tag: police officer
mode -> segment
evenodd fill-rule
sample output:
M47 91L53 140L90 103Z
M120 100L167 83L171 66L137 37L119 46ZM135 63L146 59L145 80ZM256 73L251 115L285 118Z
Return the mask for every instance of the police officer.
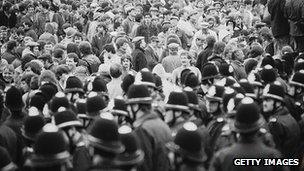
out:
M70 154L68 151L67 147L68 145L66 140L63 134L59 129L59 128L54 125L49 123L45 125L42 129L42 131L38 136L34 145L34 152L28 159L25 163L25 165L30 167L33 171L65 171L69 170L70 166L69 160L70 156Z
M294 157L297 151L299 145L300 135L300 129L298 124L294 118L291 115L286 107L285 108L284 99L285 92L281 83L277 81L273 82L275 83L267 84L263 91L263 112L269 117L268 122L269 129L274 139L276 146L282 153L284 157Z
M206 102L207 112L212 116L212 120L208 123L207 128L208 131L210 136L210 143L211 147L210 148L211 152L210 152L212 156L212 154L214 150L214 146L216 141L220 134L222 129L226 122L225 119L224 114L222 110L222 97L224 93L224 89L225 90L223 86L217 85L215 84L209 88L208 92L205 97L206 98Z
M105 110L107 106L105 101L102 95L101 95L96 92L90 92L88 95L86 102L86 108L88 124L87 122L86 126L88 127L90 126L94 118L99 116Z
M249 166L234 166L234 160L236 159L243 158L281 158L280 152L263 144L259 138L257 138L257 134L263 122L260 116L259 109L258 105L249 97L245 97L240 103L237 108L236 116L236 120L234 124L235 130L238 134L238 142L231 146L227 148L221 150L216 153L215 154L211 162L209 170L212 171L224 171L240 170L265 171L285 170L284 166L275 166L263 167L255 165Z
M304 112L303 98L304 90L304 70L299 70L301 71L295 72L295 73L291 78L289 82L288 95L285 99L286 105L291 114L298 122L302 119L301 116Z
M125 148L124 152L118 155L115 161L115 166L119 169L123 170L124 171L136 171L138 166L143 163L144 158L144 154L145 155L143 151L140 147L139 139L137 135L132 131L131 127L127 126L128 125L124 125L119 128L119 130L120 138L122 143L125 147Z
M170 93L168 101L166 105L165 104L166 112L164 116L164 120L169 126L171 130L173 136L175 136L178 130L182 127L183 123L184 123L190 119L190 111L188 105L188 99L186 93L185 93L180 90L176 90L176 91Z
M167 144L167 148L169 149L168 156L168 157L170 161L170 169L176 171L183 171L198 170L202 171L206 170L204 166L204 162L207 160L207 156L204 150L205 143L206 140L203 139L196 125L192 122L185 122L182 127L177 133L174 139L174 141Z
M131 126L132 123L129 112L128 112L126 103L122 96L117 96L119 97L114 98L114 105L112 109L111 108L111 112L119 125L126 125L126 124Z
M73 157L72 162L73 160L73 170L78 171L85 170L89 168L91 164L91 158L83 135L80 133L82 125L80 121L78 120L76 115L72 110L68 110L62 107L60 107L58 112L54 114L53 121L58 128L60 128L68 139L69 149L68 149L70 153Z
M93 161L92 167L91 165L90 170L114 170L115 168L115 159L118 154L122 153L125 149L124 145L121 142L119 138L118 128L118 124L114 121L114 116L109 113L103 113L99 115L99 116L95 118L90 130L89 131L88 139L90 144L91 150L91 156L93 156L92 163Z
M165 144L171 140L171 135L170 128L153 112L152 107L152 98L146 85L138 84L138 83L130 86L127 93L127 97L128 97L126 101L128 106L128 110L130 114L135 133L139 137L141 146L145 154L144 163L138 168L143 171L150 170L152 171L157 170L167 170L169 166L168 165L168 161L165 152Z

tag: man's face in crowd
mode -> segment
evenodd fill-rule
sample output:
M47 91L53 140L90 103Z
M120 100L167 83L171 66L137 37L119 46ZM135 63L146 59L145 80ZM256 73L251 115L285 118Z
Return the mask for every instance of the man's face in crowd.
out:
M267 98L263 100L263 112L270 112L274 110L274 107L275 103L273 99L271 99Z
M34 14L34 8L33 7L29 7L28 10L29 15L30 14Z
M157 48L159 41L160 40L154 40L152 41L151 42L151 46L155 48Z
M190 58L189 60L188 55L184 54L180 56L181 60L183 66L187 66L190 65Z
M122 62L122 66L125 68L130 68L130 64L131 64L129 59L124 59Z
M73 58L66 58L66 64L68 65L69 69L72 69L76 67L76 63Z
M39 48L40 47L36 46L34 47L33 48L33 53L37 56L39 56L40 50L39 52Z
M206 38L202 36L200 36L196 38L196 43L198 47L200 47L205 48L207 46L206 42Z
M215 23L214 19L209 19L208 21L209 25L209 28L214 28L212 27L216 24Z
M29 87L25 81L21 81L21 82L20 86L23 91L23 92L27 92L29 89Z
M131 15L129 16L135 17L137 14L137 10L133 9L132 9L129 14Z
M49 43L51 44L46 44L44 47L44 49L47 53L51 53L53 50L53 44Z
M144 22L148 25L152 24L151 23L151 16L150 15L146 15L144 19Z
M76 36L74 37L74 41L76 44L80 44L81 41L82 43L82 37Z
M177 55L178 51L178 46L172 45L170 44L168 48L169 48L169 54L172 55Z
M237 17L236 20L236 24L241 24L242 22L242 18L241 17Z
M128 49L128 45L129 44L125 43L120 47L121 50L126 51Z

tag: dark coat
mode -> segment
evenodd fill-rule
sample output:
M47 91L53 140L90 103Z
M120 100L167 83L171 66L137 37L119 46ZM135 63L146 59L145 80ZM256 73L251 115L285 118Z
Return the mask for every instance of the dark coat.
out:
M12 28L16 26L17 22L17 17L15 13L11 12L10 16L9 17L4 13L5 12L1 10L0 13L0 26L5 26L9 28Z
M146 57L147 61L148 69L151 70L153 69L155 65L157 65L159 61L159 57L155 51L149 46L147 46L147 48L145 50Z
M132 61L133 65L133 69L137 72L144 68L147 68L148 66L147 60L145 55L145 51L143 49L139 48L135 48L131 55L133 59Z
M206 47L203 51L199 53L198 58L196 63L196 67L200 69L201 69L201 68L204 64L208 62L207 58L208 60L208 56L209 57L211 56L213 51L213 47L208 47L210 46Z
M23 112L20 112L16 113L7 118L3 125L5 125L12 129L15 133L17 137L17 144L15 148L16 148L17 154L16 159L16 163L20 168L23 164L24 160L22 150L25 146L23 139L22 132L21 133L22 126L23 128L25 114Z
M147 113L143 117L138 119L134 124L135 132L141 141L140 142L141 147L145 154L144 161L142 165L137 169L143 171L165 171L169 169L169 162L166 153L165 144L172 140L171 133L169 128L156 114L152 113Z
M17 154L17 149L16 151L17 143L17 137L15 133L12 129L5 125L1 124L0 125L0 146L6 148L10 155L13 161L16 162Z
M211 171L241 171L245 170L256 171L277 171L288 170L288 169L282 166L271 166L267 167L255 166L234 166L234 164L233 159L238 158L238 159L251 158L259 158L257 159L264 158L280 158L281 154L276 150L272 148L270 148L265 145L260 141L257 139L249 141L240 140L240 142L236 143L230 147L221 150L215 154L211 162L209 169Z
M268 3L268 10L271 15L271 27L273 35L275 38L279 38L284 36L288 36L289 35L289 31L290 29L288 19L284 16L284 12L285 0L270 0Z
M92 41L92 49L96 56L100 56L101 52L102 52L105 45L111 43L112 39L112 36L109 34L107 33L104 35L97 34L93 36Z
M300 130L299 126L297 122L290 114L286 107L283 108L278 110L274 115L269 118L269 124L268 122L269 129L273 137L277 149L281 151L284 157L288 158L289 157L294 157L297 152L299 146L300 136Z

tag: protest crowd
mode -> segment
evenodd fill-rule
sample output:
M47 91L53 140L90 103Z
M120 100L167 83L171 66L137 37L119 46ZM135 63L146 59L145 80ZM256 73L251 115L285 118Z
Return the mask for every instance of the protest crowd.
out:
M304 169L304 0L6 0L0 1L0 43L1 47L0 78L0 171L92 171L96 170L117 171L239 171L243 170L258 171L299 171ZM263 159L295 159L297 164L262 166L235 166L234 159Z

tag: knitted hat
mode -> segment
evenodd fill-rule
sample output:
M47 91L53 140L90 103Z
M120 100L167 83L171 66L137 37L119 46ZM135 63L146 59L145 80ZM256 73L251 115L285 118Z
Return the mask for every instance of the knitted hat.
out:
M234 124L235 130L236 132L243 133L248 133L259 130L263 123L263 122L260 116L259 107L254 101L254 100L249 97L245 97L240 103L237 108L236 116L236 120Z
M60 111L54 114L54 121L55 125L59 128L63 128L75 126L75 127L78 126L78 127L82 125L80 121L78 120L76 115L73 111L69 110L62 109L64 110L62 111Z
M78 77L74 76L70 76L66 81L65 93L73 93L75 92L84 93L83 89L83 85L81 81Z
M144 153L140 148L139 139L138 137L132 130L129 126L123 125L125 126L121 126L118 130L122 144L126 147L125 148L124 152L118 155L116 159L115 165L119 166L120 167L137 165L143 162L144 158Z
M12 111L16 111L23 110L21 109L25 106L24 105L22 98L22 94L21 91L14 86L10 87L6 93L5 104L8 109Z
M117 123L113 120L102 118L97 118L99 119L95 120L89 132L88 138L91 145L96 148L105 152L116 154L123 152L125 148L122 144L119 139L118 127Z
M128 90L127 95L128 98L126 102L128 104L151 104L152 102L152 98L148 89L145 85L139 84L141 85L136 85L134 84L130 86Z
M48 167L57 165L62 164L68 161L70 157L70 155L68 151L67 150L68 145L66 139L56 126L52 124L46 124L42 129L42 133L39 134L36 141L34 145L34 154L30 157L29 158L28 165L32 167Z

